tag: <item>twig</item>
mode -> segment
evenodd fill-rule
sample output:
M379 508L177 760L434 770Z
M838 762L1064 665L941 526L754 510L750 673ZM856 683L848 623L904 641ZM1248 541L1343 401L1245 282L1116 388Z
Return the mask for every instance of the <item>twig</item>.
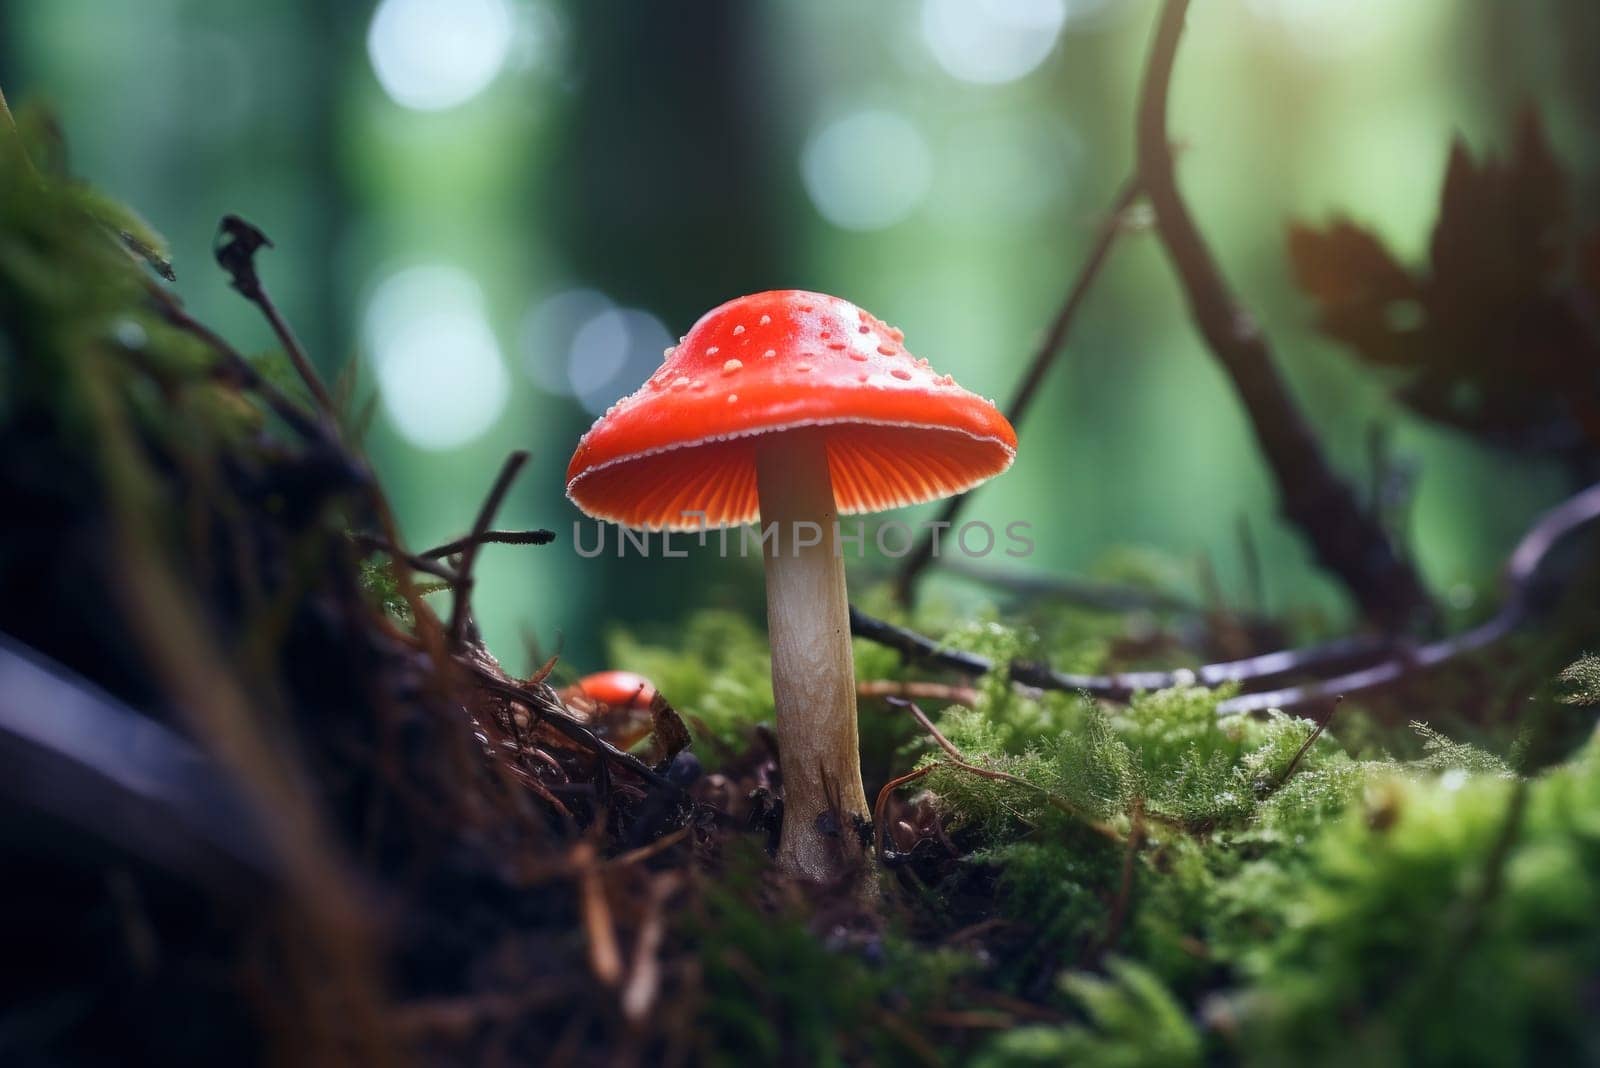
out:
M151 281L147 287L147 295L151 297L162 317L171 325L199 339L223 360L224 371L238 382L240 387L258 395L284 423L308 440L326 442L331 438L327 428L308 416L305 410L271 383L264 379L249 361L218 334L188 314L176 296Z
M470 597L474 582L473 569L486 532L516 476L529 457L528 451L518 450L508 456L480 509L478 515L461 551L461 560L455 581L455 592L448 632L452 644L458 645L462 642L469 613Z
M1006 667L1013 683L1045 690L1081 690L1096 696L1125 701L1135 693L1192 683L1212 688L1231 682L1259 682L1281 676L1305 672L1324 665L1370 660L1391 650L1393 644L1365 636L1355 636L1296 650L1279 651L1246 658L1210 664L1191 670L1125 672L1104 676L1061 673L1036 662L1014 661ZM993 662L977 654L949 649L921 634L870 616L851 607L852 633L900 652L905 659L972 675L981 675L993 670Z
M908 680L886 680L859 680L856 687L858 698L879 698L896 697L943 701L973 707L978 699L978 693L973 687L957 686L935 682Z
M13 138L18 138L18 130L2 89L0 89L0 137ZM19 143L16 147L16 152L28 174L36 178L38 173L32 162L31 158Z
M1249 601L1249 610L1252 615L1259 616L1265 612L1265 588L1262 559L1254 531L1247 515L1242 514L1238 517L1237 525L1241 556L1246 578Z
M534 529L523 531L499 530L486 531L475 538L469 535L419 553L420 557L430 559L444 558L463 552L469 545L478 546L487 544L528 545L543 545L551 543L556 537L555 532L544 529Z
M218 239L214 247L214 256L217 262L230 276L233 287L262 311L324 418L334 423L337 419L337 410L332 398L303 348L267 293L255 265L255 255L262 248L272 248L272 243L261 230L238 216L228 213L219 223Z
M429 559L426 554L419 555L406 553L383 538L370 534L355 532L350 535L352 540L361 548L371 551L381 552L417 571L431 575L453 585L457 577L454 571L433 559Z
M1087 826L1106 837L1120 842L1123 836L1112 826L1090 815L1077 806L1046 788L1010 773L971 763L963 755L938 729L915 702L895 697L885 699L893 706L903 708L910 712L919 724L948 756L950 765L983 778L1011 783L1040 794L1048 804L1067 814L1084 821Z
M1137 134L1140 179L1156 218L1156 228L1183 287L1198 330L1232 381L1274 477L1284 515L1302 531L1322 565L1341 580L1368 619L1389 632L1402 632L1429 603L1425 589L1411 565L1400 557L1380 526L1328 464L1318 441L1278 371L1272 349L1257 323L1235 300L1177 188L1167 126L1167 108L1172 69L1189 5L1188 0L1167 0L1159 18L1142 91Z
M623 1014L630 1024L638 1027L646 1021L659 991L661 974L660 949L665 934L664 905L677 889L680 881L676 875L669 874L660 877L653 882L646 897L645 910L636 941L632 967L620 998Z
M1007 417L1014 426L1021 423L1048 370L1063 349L1064 343L1088 293L1100 273L1125 225L1124 215L1140 194L1140 182L1135 175L1124 182L1100 224L1096 236L1087 256L1073 280L1061 305L1039 345L1024 376L1006 409ZM895 594L901 603L908 602L917 578L933 559L933 530L942 529L936 526L926 533L905 560L895 581ZM965 506L967 493L947 499L937 518L937 522L952 524Z
M1309 750L1327 729L1343 700L1342 694L1334 703L1327 716L1318 722L1294 754L1276 783L1274 789L1280 788L1288 782Z
M1217 712L1227 714L1294 708L1381 686L1419 670L1435 667L1500 640L1528 620L1547 599L1543 574L1553 550L1571 535L1600 519L1600 483L1596 483L1538 517L1508 558L1503 580L1506 593L1499 612L1475 628L1417 648L1356 636L1298 650L1286 650L1240 660L1210 664L1194 670L1129 672L1111 675L1075 675L1055 671L1044 664L1015 661L1005 666L1011 682L1044 690L1078 690L1097 697L1124 701L1134 693L1192 683L1212 688L1227 682L1255 683L1340 662L1381 657L1377 664L1315 683L1268 692L1246 693L1219 702ZM907 659L975 677L995 670L994 662L978 654L948 649L922 634L867 615L852 605L850 612L852 634L899 651Z
M634 755L618 749L569 716L553 698L545 698L535 689L523 686L493 671L478 661L458 658L457 662L473 674L483 688L504 699L527 708L571 741L594 752L604 768L606 760L620 766L652 785L680 793L683 789L667 777L655 771Z
M1543 514L1530 528L1509 557L1502 581L1507 593L1498 612L1483 623L1465 632L1409 650L1403 649L1377 665L1331 679L1267 693L1243 694L1218 705L1218 712L1248 712L1274 708L1292 708L1387 684L1414 672L1438 666L1503 639L1541 609L1548 595L1541 575L1554 548L1572 534L1600 518L1600 483L1596 483Z
M873 807L873 818L876 854L881 861L885 855L885 812L889 798L896 789L911 782L915 781L944 766L944 762L933 762L890 780L880 789Z
M260 230L231 213L219 222L220 240L213 252L218 263L231 277L233 286L263 312L316 403L321 418L319 426L262 379L259 373L210 331L186 315L173 297L151 287L172 313L182 318L188 329L202 336L209 335L215 347L230 354L229 363L267 397L281 416L297 425L315 428L303 432L335 449L352 471L363 471L363 466L342 443L336 407L306 353L264 289L253 259L260 247L271 247L271 243ZM435 662L441 666L447 662L447 652L436 620L421 598L407 568L395 568L394 574L398 591L412 612L417 635ZM385 542L394 548L394 557L411 563L390 504L375 480L368 477L366 498Z
M580 901L591 969L599 981L606 986L616 986L622 979L623 965L609 906L594 847L588 842L582 842L573 848L572 864L579 872Z

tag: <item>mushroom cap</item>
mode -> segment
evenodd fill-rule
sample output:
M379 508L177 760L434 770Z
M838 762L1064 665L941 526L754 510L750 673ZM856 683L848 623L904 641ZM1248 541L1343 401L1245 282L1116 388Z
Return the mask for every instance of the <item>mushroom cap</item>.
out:
M840 514L873 512L954 495L1006 470L1016 455L1016 432L994 404L964 389L905 350L902 333L841 298L796 289L757 293L727 302L704 315L641 388L611 407L581 439L568 467L567 496L589 515L639 529L702 530L701 512L709 529L757 520L756 451L779 435L809 432L823 436Z
M593 701L617 708L635 708L648 709L657 693L653 685L645 676L622 670L606 670L586 675L564 692L575 696L581 695Z

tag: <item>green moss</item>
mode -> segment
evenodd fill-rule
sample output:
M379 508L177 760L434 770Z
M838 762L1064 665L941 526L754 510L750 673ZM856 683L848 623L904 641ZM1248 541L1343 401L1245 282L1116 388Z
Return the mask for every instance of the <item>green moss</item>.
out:
M1246 981L1232 997L1245 1048L1263 1064L1291 1055L1314 1062L1505 1064L1541 1059L1562 1063L1592 1062L1600 1048L1600 1031L1584 1002L1600 963L1600 822L1600 779L1591 754L1530 784L1456 768L1438 776L1390 776L1369 782L1364 799L1309 847L1304 868L1283 891L1282 921L1272 935L1239 950L1238 963ZM1526 805L1519 810L1517 794L1526 789Z
M971 960L952 950L922 950L899 935L850 934L840 930L820 939L812 928L810 909L797 899L775 909L759 903L759 870L765 861L751 849L730 857L729 869L707 888L689 932L698 946L704 977L704 1001L694 1027L702 1048L700 1062L719 1065L782 1064L828 1065L915 1062L919 1049L907 1036L916 1034L915 1015L943 1001L957 976L973 969Z
M1061 1028L1031 1027L1017 1029L995 1041L974 1062L984 1068L1072 1065L1093 1068L1181 1068L1202 1063L1203 1042L1184 1008L1153 972L1129 961L1112 960L1107 964L1108 977L1075 973L1063 977L1062 986L1082 1007L1085 1023Z
M1586 707L1600 705L1600 657L1586 656L1563 670L1557 678L1562 691L1560 698L1564 703Z

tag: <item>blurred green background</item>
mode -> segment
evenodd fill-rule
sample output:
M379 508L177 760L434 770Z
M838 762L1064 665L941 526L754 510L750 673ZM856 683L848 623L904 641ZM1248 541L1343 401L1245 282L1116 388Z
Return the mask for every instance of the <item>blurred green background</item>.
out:
M560 647L575 668L598 668L606 625L666 622L707 603L760 610L759 564L692 550L690 560L579 559L562 482L567 458L594 414L645 379L665 347L709 307L744 292L795 286L842 294L905 330L910 348L979 393L1006 399L1130 164L1134 98L1155 5L1151 0L699 0L683 4L577 0L0 0L0 87L57 112L77 174L133 205L172 240L180 292L198 314L251 352L271 349L270 333L210 262L217 218L235 211L276 241L264 277L329 376L352 360L380 405L368 440L414 545L463 532L506 450L535 453L501 523L557 528L558 545L486 551L476 603L490 643L512 667ZM1518 106L1537 103L1589 206L1600 152L1599 4L1570 0L1201 0L1178 64L1173 111L1185 189L1231 280L1277 342L1287 373L1343 471L1361 485L1370 479L1369 435L1380 426L1419 475L1408 540L1432 586L1459 607L1484 600L1501 557L1535 510L1563 494L1560 472L1491 452L1404 414L1378 381L1317 335L1284 263L1284 222L1350 214L1415 262L1425 251L1450 138L1459 132L1479 152L1505 143ZM970 518L1034 523L1033 572L1113 575L1146 549L1190 586L1207 565L1232 603L1344 623L1348 607L1274 515L1271 488L1231 389L1194 336L1158 243L1138 232L1119 246L1030 418L1014 470L978 494ZM1262 548L1264 604L1251 606L1238 530L1246 521ZM892 560L851 562L855 589L890 571ZM940 575L933 596L969 596Z

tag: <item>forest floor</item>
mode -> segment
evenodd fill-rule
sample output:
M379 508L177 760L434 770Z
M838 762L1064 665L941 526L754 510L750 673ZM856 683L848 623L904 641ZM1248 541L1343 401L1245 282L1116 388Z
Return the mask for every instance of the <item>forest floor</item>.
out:
M1204 666L1277 650L1293 628L1139 585L1137 611L1044 591L997 591L1003 607L957 619L935 605L908 613L871 594L882 641L857 640L864 767L877 818L861 863L882 873L867 896L849 870L829 886L779 876L768 859L782 815L765 639L743 616L702 612L668 635L615 634L609 665L648 674L666 700L644 721L628 710L572 706L549 680L508 676L477 637L470 610L475 561L484 544L540 542L537 532L495 532L494 511L525 458L511 457L460 541L421 552L404 546L340 385L322 386L254 275L255 231L226 221L218 261L280 333L283 362L248 360L184 310L139 219L22 154L26 132L0 139L0 623L5 766L0 832L10 906L0 918L9 964L0 980L0 1061L233 1063L242 1050L282 1063L874 1063L1087 1064L1596 1062L1600 1047L1600 751L1593 734L1600 665L1577 657L1600 630L1594 548L1545 592L1537 625L1341 702L1315 689L1291 712L1246 709ZM1172 667L1158 688L1115 693L1115 672Z

